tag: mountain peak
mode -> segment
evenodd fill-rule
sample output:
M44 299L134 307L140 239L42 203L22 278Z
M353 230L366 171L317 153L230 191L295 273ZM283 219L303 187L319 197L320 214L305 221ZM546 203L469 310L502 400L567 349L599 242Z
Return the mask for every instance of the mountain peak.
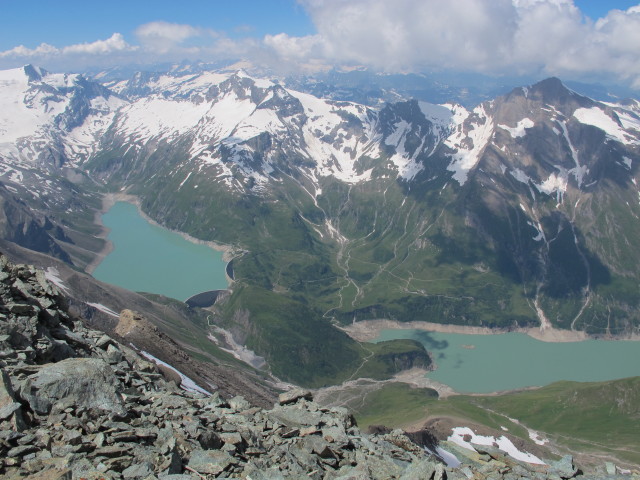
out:
M23 68L25 74L30 82L42 80L42 77L47 75L48 72L41 68L35 66L31 64L26 64Z
M564 84L558 77L550 77L531 86L529 92L529 96L537 97L545 103L559 105L574 101L578 101L578 103L584 103L584 100L588 100L587 97L583 97L567 87Z

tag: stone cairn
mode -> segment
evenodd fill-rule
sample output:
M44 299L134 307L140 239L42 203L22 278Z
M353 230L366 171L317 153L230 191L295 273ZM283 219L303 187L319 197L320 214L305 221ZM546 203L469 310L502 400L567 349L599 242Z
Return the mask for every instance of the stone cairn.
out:
M165 380L158 368L133 350L101 332L89 328L69 315L64 296L43 272L31 266L9 264L5 256L0 256L0 478L61 479L130 479L245 478L254 480L296 478L329 479L468 479L571 478L579 474L571 462L564 474L559 470L531 470L531 466L511 461L494 452L484 464L452 469L411 441L400 429L380 435L363 434L358 428L351 414L344 408L324 408L313 402L310 392L296 389L284 393L271 411L253 407L241 396L225 400L215 393L211 396L185 391Z

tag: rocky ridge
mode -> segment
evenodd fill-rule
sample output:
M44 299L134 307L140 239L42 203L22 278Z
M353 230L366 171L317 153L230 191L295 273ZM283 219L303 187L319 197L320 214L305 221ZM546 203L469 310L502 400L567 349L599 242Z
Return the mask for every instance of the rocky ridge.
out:
M568 457L550 467L536 467L510 460L489 446L460 468L449 468L399 430L373 435L360 432L350 412L343 408L325 408L313 402L310 392L295 389L280 395L279 404L269 410L253 407L240 395L226 400L217 394L207 395L178 389L174 383L166 380L156 366L128 347L101 332L86 327L81 319L70 316L64 296L48 281L45 274L31 266L9 264L5 256L0 256L0 473L3 478L61 479L96 478L243 478L388 479L538 478L547 479L583 477Z

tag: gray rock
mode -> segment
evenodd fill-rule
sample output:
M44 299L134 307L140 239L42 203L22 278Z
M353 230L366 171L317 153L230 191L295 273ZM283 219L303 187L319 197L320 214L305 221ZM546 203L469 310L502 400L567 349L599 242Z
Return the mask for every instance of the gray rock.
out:
M24 445L22 446L18 446L13 448L8 451L7 456L10 457L21 457L38 451L39 449L38 447L31 445Z
M56 403L62 407L73 405L87 409L95 408L112 412L121 415L127 414L122 399L116 392L119 383L112 370L104 361L97 359L85 359L67 359L56 363L43 366L36 375L29 378L24 387L21 394L35 412L41 414L48 414Z
M201 474L208 474L217 475L225 470L232 464L236 463L233 457L224 451L218 450L194 450L191 454L188 464L190 468Z
M228 403L229 407L237 411L241 411L249 409L251 406L248 401L247 401L241 396L237 396L232 398L228 401Z
M72 474L72 470L68 468L49 468L49 469L38 472L29 476L29 480L72 480L73 476Z
M320 412L310 412L305 409L297 408L294 406L289 406L287 407L277 407L269 412L269 418L276 422L291 428L299 428L312 426L316 427L321 423L326 423L326 419Z
M4 420L8 418L16 412L20 410L21 408L21 404L16 402L13 402L0 407L0 420Z
M558 462L551 462L549 471L551 474L555 474L564 479L573 478L576 474L578 470L573 463L573 457L570 455L566 455L559 460Z
M279 395L279 401L280 405L285 405L296 402L300 399L303 399L311 401L313 398L312 394L309 390L305 390L300 388L294 388L290 390Z
M25 425L22 417L21 404L16 401L16 396L13 390L11 382L8 376L4 370L0 368L0 421L12 417L12 429L18 431L22 431L25 427Z
M425 459L412 463L405 471L400 478L402 480L415 480L430 479L435 474L438 464L430 459Z
M125 479L143 479L148 477L153 474L153 465L147 462L143 463L134 464L127 468L123 470L122 475Z

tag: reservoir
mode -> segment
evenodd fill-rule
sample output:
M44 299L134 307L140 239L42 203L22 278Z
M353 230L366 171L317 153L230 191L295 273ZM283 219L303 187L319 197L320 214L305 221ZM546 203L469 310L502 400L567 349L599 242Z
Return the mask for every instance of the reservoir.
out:
M413 339L421 342L431 354L437 366L436 370L428 373L427 377L449 386L461 393L487 393L533 386L543 386L559 380L588 381L603 381L640 375L640 342L630 341L589 340L569 343L552 343L536 340L523 333L512 333L488 335L453 334L415 330L394 330L382 330L377 341L396 339Z
M190 242L181 235L152 224L142 217L135 205L125 202L117 202L109 211L102 216L102 222L110 231L107 238L113 245L113 249L96 268L92 274L96 279L134 291L160 294L184 301L191 296L207 290L224 289L228 286L225 275L226 264L222 259L222 253L202 244Z

